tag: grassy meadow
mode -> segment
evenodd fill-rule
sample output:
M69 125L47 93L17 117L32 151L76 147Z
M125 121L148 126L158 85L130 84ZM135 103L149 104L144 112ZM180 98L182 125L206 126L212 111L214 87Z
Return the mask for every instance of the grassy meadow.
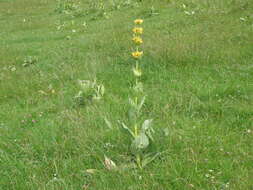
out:
M78 1L62 0L0 0L0 190L191 190L253 190L253 11L253 0L141 0L82 0ZM123 170L109 170L104 163L105 155L117 165L136 162L130 149L131 139L118 122L129 123L129 97L133 96L132 87L135 81L132 70L135 61L130 54L133 50L132 29L136 18L143 19L143 38L141 66L143 73L141 77L146 98L140 118L140 123L147 119L153 119L154 140L145 152L159 155L144 168L127 168ZM81 105L74 99L80 90L78 80L95 80L105 88L105 94L96 102L87 97Z

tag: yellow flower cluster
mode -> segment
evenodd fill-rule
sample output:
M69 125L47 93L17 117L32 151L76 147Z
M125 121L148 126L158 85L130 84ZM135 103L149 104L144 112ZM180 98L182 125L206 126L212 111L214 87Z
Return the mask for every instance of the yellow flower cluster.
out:
M143 22L143 20L141 19L138 19L134 20L134 23L137 24L142 24Z
M136 45L136 51L134 52L132 52L132 56L136 59L138 59L142 57L143 53L143 51L139 51L138 46L143 43L143 41L141 37L141 34L143 34L143 28L136 25L140 25L144 22L143 21L142 19L136 19L135 21L134 19L135 26L132 31L133 31L134 35L132 39L133 41ZM137 71L137 70L138 69L134 70ZM136 71L135 73L137 73Z
M140 51L136 50L138 51L132 52L132 56L137 59L141 57L143 55L143 51Z
M138 36L134 36L133 39L132 39L135 44L139 45L143 43L143 42L142 38Z
M134 33L137 34L142 34L143 32L143 28L141 27L134 27L133 30Z

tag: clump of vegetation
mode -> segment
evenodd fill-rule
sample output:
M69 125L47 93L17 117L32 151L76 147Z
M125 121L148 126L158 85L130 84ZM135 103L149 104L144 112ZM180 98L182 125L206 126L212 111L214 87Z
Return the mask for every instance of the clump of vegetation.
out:
M26 67L34 64L38 62L38 58L35 56L29 56L25 58L23 63L22 66Z
M133 74L135 78L135 83L132 89L133 89L134 93L134 97L129 98L130 111L129 109L129 118L130 124L125 124L124 122L120 121L121 126L126 130L131 137L131 144L130 146L131 154L134 155L134 163L130 163L129 167L137 168L141 168L141 169L154 160L158 155L158 154L147 153L147 150L150 144L154 139L152 135L154 132L152 125L153 119L147 119L142 122L141 113L143 107L145 102L146 97L145 93L144 86L140 79L142 75L141 63L141 59L143 55L143 51L141 50L141 46L143 43L142 35L143 33L143 29L141 25L144 21L141 19L137 19L134 21L135 25L133 29L133 36L132 40L135 45L134 47L134 51L132 52L132 56L135 60L135 64L132 69ZM105 159L105 164L107 168L116 168L116 164L111 160L107 156Z
M135 25L133 29L133 36L132 40L135 45L134 50L131 54L135 61L135 64L132 69L135 79L135 83L133 87L135 96L133 98L129 98L130 109L129 112L129 117L132 127L128 126L122 122L123 128L130 134L132 138L131 149L132 154L135 156L135 161L138 167L141 168L145 167L149 163L156 157L156 155L152 157L148 154L144 153L149 146L150 142L154 141L152 135L154 131L152 127L152 123L153 119L146 119L141 125L141 111L145 102L146 96L144 91L144 86L140 79L142 75L141 63L141 59L143 55L143 51L141 50L141 46L143 42L142 36L143 32L141 25L144 21L141 19L137 19L134 21Z
M78 80L79 87L80 89L78 93L74 98L75 102L77 102L78 105L84 105L89 102L94 101L96 101L101 100L104 95L105 91L104 85L100 84L98 84L96 80L92 81L88 80Z

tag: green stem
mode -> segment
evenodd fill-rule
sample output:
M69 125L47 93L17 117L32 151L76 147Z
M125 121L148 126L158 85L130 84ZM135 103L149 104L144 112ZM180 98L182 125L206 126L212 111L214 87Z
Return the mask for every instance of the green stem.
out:
M134 125L134 133L137 138L138 135L138 128L136 122Z
M141 158L140 154L137 154L136 156L136 160L137 166L141 169L142 169Z
M139 67L139 62L140 61L136 60L136 69L140 68Z
M139 67L139 63L137 59L136 62L136 66L135 64L136 69L137 71ZM138 77L136 77L136 86L138 83Z

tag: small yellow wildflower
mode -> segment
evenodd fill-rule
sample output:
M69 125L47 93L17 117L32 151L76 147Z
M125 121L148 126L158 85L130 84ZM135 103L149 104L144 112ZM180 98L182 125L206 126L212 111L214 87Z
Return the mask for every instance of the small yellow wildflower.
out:
M143 55L143 51L134 51L136 52L132 52L132 56L137 59L141 57Z
M135 27L134 29L133 27L133 32L136 34L142 34L143 32L143 28L139 27Z
M139 36L134 36L132 40L134 40L132 41L138 45L142 44L143 42L142 38L138 37Z
M143 20L141 19L138 19L134 20L134 23L137 24L142 24L143 22Z

